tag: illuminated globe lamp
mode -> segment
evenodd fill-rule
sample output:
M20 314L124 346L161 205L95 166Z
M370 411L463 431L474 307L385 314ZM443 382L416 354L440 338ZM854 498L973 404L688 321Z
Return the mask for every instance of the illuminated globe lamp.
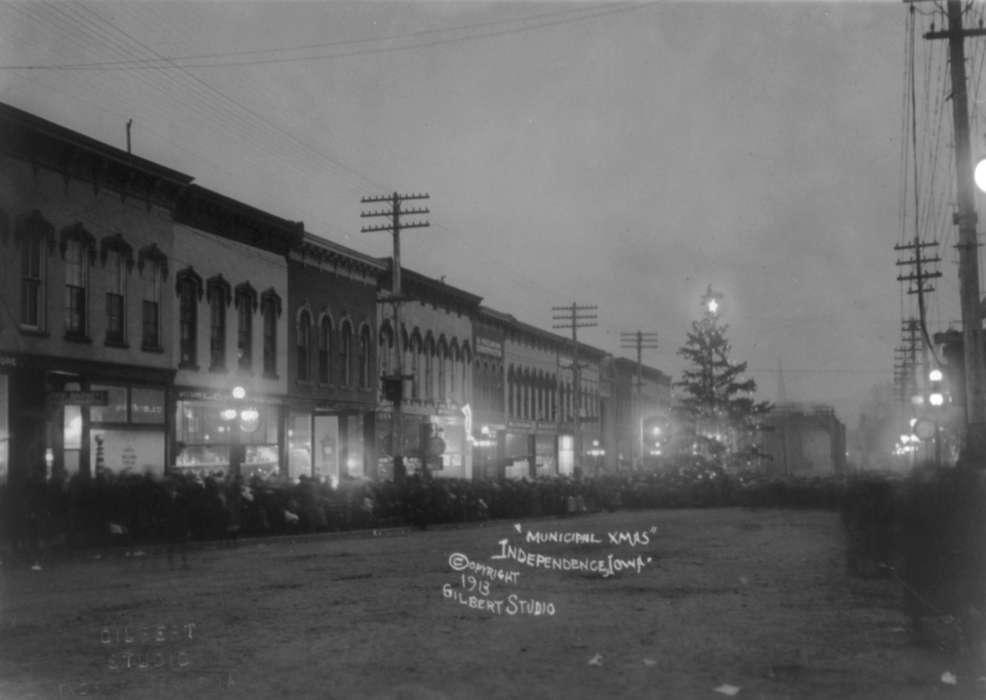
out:
M241 437L241 433L254 433L259 426L259 411L253 407L238 408L246 397L247 393L243 386L235 386L231 392L234 404L223 409L220 413L221 420L231 424L228 429L231 440L229 464L230 471L233 476L240 476L245 455Z
M931 384L928 396L928 403L935 408L943 406L945 402L945 396L942 387L943 374L940 369L935 368L929 374L929 379Z
M981 191L986 192L986 156L978 161L974 169L974 180L976 185Z

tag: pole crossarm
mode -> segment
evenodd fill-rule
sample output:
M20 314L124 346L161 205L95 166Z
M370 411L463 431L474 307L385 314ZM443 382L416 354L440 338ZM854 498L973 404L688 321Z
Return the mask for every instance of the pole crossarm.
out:
M571 346L572 358L571 367L573 375L573 393L576 398L574 407L575 445L575 464L581 468L582 450L582 413L581 370L584 365L579 362L577 332L578 328L591 327L599 324L593 322L597 319L596 314L590 312L598 310L598 306L592 305L580 305L573 301L571 305L551 307L553 312L558 312L553 315L553 320L566 322L553 325L553 328L566 329L571 329Z
M404 201L430 199L430 194L400 194L395 191L389 195L372 196L361 198L361 203L390 203L389 209L361 212L361 218L387 217L391 220L389 225L367 226L361 229L362 233L389 232L393 239L393 261L390 293L377 296L377 302L391 304L393 308L393 316L396 352L394 377L400 378L401 384L393 402L391 438L395 481L402 479L404 474L403 450L404 446L402 405L403 401L403 380L414 377L403 372L403 350L400 346L401 330L400 308L402 303L412 300L402 294L401 273L400 238L401 230L427 227L431 224L426 221L407 222L402 220L401 216L427 214L429 210L425 208L402 210L401 205ZM427 465L422 461L422 472L427 476Z

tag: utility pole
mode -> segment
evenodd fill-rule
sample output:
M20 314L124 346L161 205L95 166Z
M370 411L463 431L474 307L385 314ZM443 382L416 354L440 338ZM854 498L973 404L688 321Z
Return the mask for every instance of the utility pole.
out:
M985 28L963 29L962 19L964 2L960 0L947 0L948 29L940 31L930 31L923 36L927 39L948 39L955 152L957 209L952 222L958 226L959 284L963 329L963 343L966 409L965 458L980 467L984 466L986 430L986 396L983 391L985 378L982 315L979 296L977 217L975 209L969 132L964 43L966 37L986 35Z
M581 470L582 450L581 412L582 408L581 381L581 365L578 358L578 347L577 332L578 328L597 326L597 315L594 313L599 307L580 305L574 302L568 306L552 307L553 314L553 320L565 322L558 324L554 324L553 329L571 329L572 351L573 391L575 398L575 466Z
M917 296L919 314L918 319L906 319L905 324L905 331L914 335L920 332L921 362L920 369L924 378L929 370L928 351L931 346L931 339L927 331L926 308L925 295L934 291L934 287L925 283L926 280L942 277L941 271L930 272L925 269L925 265L940 263L941 259L936 255L932 257L922 256L922 249L936 247L938 242L921 242L916 235L911 243L893 246L896 251L913 251L913 258L897 261L897 266L912 266L910 273L898 275L897 280L903 282L914 282L907 288L907 294ZM918 344L915 340L910 341L915 349ZM916 356L913 363L917 368Z
M361 218L382 217L390 217L390 223L386 225L362 227L362 233L379 232L383 231L392 233L393 243L391 282L391 294L377 299L381 303L391 303L393 307L392 315L394 322L394 343L396 350L395 375L381 377L385 385L397 383L395 391L391 394L393 402L391 438L393 463L393 480L398 481L403 479L405 472L403 451L404 447L402 404L403 400L403 383L406 377L403 372L403 355L404 349L401 345L401 337L400 304L408 300L402 296L400 252L400 234L403 229L429 227L428 221L403 222L400 216L428 214L429 210L425 208L402 210L401 205L403 201L430 199L428 194L401 195L395 192L390 195L362 198L361 203L390 203L390 210L365 211L361 213Z
M658 349L658 336L657 332L638 330L634 332L621 332L621 349L636 349L636 390L635 394L636 404L634 413L635 417L635 425L637 434L632 457L633 463L635 468L642 464L644 453L642 385L642 350L647 349Z

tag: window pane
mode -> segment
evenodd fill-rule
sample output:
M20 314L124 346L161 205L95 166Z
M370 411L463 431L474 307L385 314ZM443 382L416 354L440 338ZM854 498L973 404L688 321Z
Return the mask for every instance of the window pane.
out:
M238 314L239 318L238 335L238 364L240 368L247 369L251 368L252 350L252 312L249 298L241 296L239 303L239 307Z
M6 482L9 470L9 441L10 437L9 430L9 382L8 375L4 374L0 374L0 483Z
M180 300L180 364L194 365L196 361L196 339L197 308L195 297L195 288L191 282L186 281L182 284Z
M143 430L126 429L122 430L91 430L91 454L97 469L101 467L116 473L127 471L140 474L149 473L162 476L164 472L165 442L165 434L163 430Z
M81 407L77 405L65 405L64 410L63 433L63 447L67 450L77 450L81 448L82 425Z
M211 301L211 334L210 338L211 358L211 363L212 367L223 367L225 364L225 302L220 291L214 291Z
M21 322L27 326L40 327L41 293L43 288L41 283L42 269L42 244L40 240L25 240L23 244L21 261L22 265L21 304Z
M135 423L150 423L159 424L164 423L164 407L165 403L163 390L148 388L133 387L131 391L131 421Z
M288 439L289 443L289 476L293 479L303 475L312 475L311 432L311 413L291 413L289 421Z
M106 391L108 397L107 406L91 406L90 411L90 419L94 422L127 422L127 388L123 386L99 385L93 384L90 388L94 391Z
M159 347L158 320L158 304L154 301L144 300L142 304L143 314L142 324L143 332L142 343L145 348L155 348Z
M124 307L124 299L121 295L114 293L107 293L106 301L107 307L107 339L115 341L122 342L124 338L124 321L123 317Z

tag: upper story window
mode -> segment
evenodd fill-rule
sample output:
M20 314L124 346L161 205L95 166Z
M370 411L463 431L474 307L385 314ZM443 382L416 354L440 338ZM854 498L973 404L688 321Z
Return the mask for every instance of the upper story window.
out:
M161 351L161 334L160 330L161 316L160 312L161 304L161 284L167 275L167 258L156 245L152 244L140 250L138 254L138 268L141 285L141 348L146 351Z
M281 313L281 299L273 289L269 289L261 295L260 307L263 327L263 373L265 377L273 378L277 376L277 319Z
M209 279L207 286L207 295L210 311L210 371L224 371L226 367L226 310L231 301L230 285L222 276L218 275Z
M106 300L106 314L107 322L105 343L123 345L126 341L126 306L127 272L126 261L120 251L107 251L104 263L107 283Z
M424 398L430 400L436 400L434 379L435 349L433 338L429 335L426 342L424 352L425 356L424 391Z
M384 376L389 376L391 372L391 359L393 351L394 341L394 336L392 327L388 324L382 327L379 334L379 358L380 374Z
M26 327L40 330L43 326L44 293L45 253L42 240L37 238L25 239L21 244L21 324Z
M360 329L359 346L359 386L362 388L367 388L371 386L371 337L369 328L364 324Z
M237 365L240 370L251 371L252 367L253 331L253 317L257 307L257 293L249 283L244 283L236 286L235 297L235 305L237 313Z
M65 246L65 325L66 335L72 337L85 337L87 329L87 296L89 272L83 243L78 240L68 240Z
M447 365L448 348L444 337L440 337L436 350L437 358L437 370L438 380L437 399L444 402L448 400L447 381L446 371Z
M127 340L127 294L129 275L134 263L132 249L121 234L117 234L103 238L100 245L100 256L104 268L106 284L106 317L107 321L105 342L109 344L124 345Z
M198 303L203 294L201 277L190 267L176 274L176 287L179 299L179 367L197 369L197 343Z
M23 328L39 331L44 329L46 299L45 294L46 266L48 255L54 248L54 227L35 209L29 214L18 217L15 230L15 239L20 248L21 277L20 292L20 323Z
M353 334L351 322L347 320L342 323L340 334L341 384L348 387L352 382L352 356Z
M331 380L332 325L331 319L327 316L323 316L320 322L318 336L318 381L323 384L329 384Z
M310 378L310 356L312 325L311 313L307 309L303 309L299 312L297 324L297 379L300 381L308 381Z

